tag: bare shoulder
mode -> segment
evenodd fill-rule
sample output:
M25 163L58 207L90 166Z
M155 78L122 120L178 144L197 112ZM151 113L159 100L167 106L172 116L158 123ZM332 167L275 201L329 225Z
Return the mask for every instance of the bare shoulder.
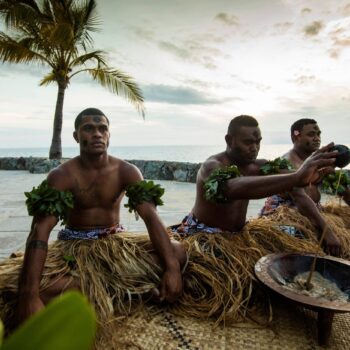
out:
M222 168L222 167L226 166L225 162L221 159L219 155L215 155L210 157L201 165L199 172L199 176L203 179L207 178L212 172L214 170L218 168Z
M293 149L292 149L285 154L282 157L286 159L292 164L294 168L298 168L303 161L301 160Z
M266 164L269 160L265 159L256 159L255 161L255 165L259 167L260 167Z
M120 175L125 186L127 186L135 183L141 180L143 180L143 177L141 171L134 165L124 160L119 159L120 164L119 162Z
M50 171L50 172L47 177L48 185L59 190L72 190L73 188L73 183L72 178L73 169L77 161L75 157L65 163Z

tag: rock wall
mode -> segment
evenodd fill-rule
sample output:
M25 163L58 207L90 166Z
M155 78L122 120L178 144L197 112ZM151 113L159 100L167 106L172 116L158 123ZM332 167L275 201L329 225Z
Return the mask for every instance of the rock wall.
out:
M189 163L181 162L163 161L127 160L131 163L137 166L140 170L145 178L157 180L170 180L184 182L195 182L197 173L200 166L200 163ZM0 170L27 170L31 173L46 173L60 164L68 160L67 158L60 160L51 160L46 158L30 157L21 157L17 158L13 157L4 157L0 159Z

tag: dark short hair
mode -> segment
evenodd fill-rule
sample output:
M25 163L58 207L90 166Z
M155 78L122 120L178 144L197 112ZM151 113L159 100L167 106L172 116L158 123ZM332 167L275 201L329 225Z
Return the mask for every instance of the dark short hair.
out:
M107 120L109 126L109 121L105 114L100 110L96 108L88 108L86 109L85 109L77 115L77 116L74 123L75 130L77 130L79 127L81 123L84 116L97 116L95 115L104 116Z
M241 115L232 119L229 124L227 133L232 136L235 136L239 130L239 128L244 126L247 127L258 127L259 125L257 121L254 117L247 115Z
M293 140L294 131L298 131L301 132L304 126L310 124L318 124L316 123L318 122L313 119L306 118L302 118L293 123L291 127L291 136Z

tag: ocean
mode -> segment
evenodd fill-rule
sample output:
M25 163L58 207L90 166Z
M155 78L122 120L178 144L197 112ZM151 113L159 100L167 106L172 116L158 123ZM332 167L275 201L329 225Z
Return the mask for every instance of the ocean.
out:
M222 151L225 149L225 145L179 145L173 146L166 145L162 146L111 146L109 149L109 154L123 159L132 160L161 160L187 162L197 163L202 162L209 156ZM0 157L27 157L31 156L36 157L48 157L49 152L49 148L0 148ZM291 148L291 144L275 144L271 145L262 145L258 158L273 159L284 154ZM79 147L63 147L63 157L71 158L79 154Z

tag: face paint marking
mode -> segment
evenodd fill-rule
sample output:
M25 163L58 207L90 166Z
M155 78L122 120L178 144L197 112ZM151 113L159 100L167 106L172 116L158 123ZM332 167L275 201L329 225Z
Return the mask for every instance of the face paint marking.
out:
M96 123L100 123L102 119L101 118L100 116L93 116L93 121Z

